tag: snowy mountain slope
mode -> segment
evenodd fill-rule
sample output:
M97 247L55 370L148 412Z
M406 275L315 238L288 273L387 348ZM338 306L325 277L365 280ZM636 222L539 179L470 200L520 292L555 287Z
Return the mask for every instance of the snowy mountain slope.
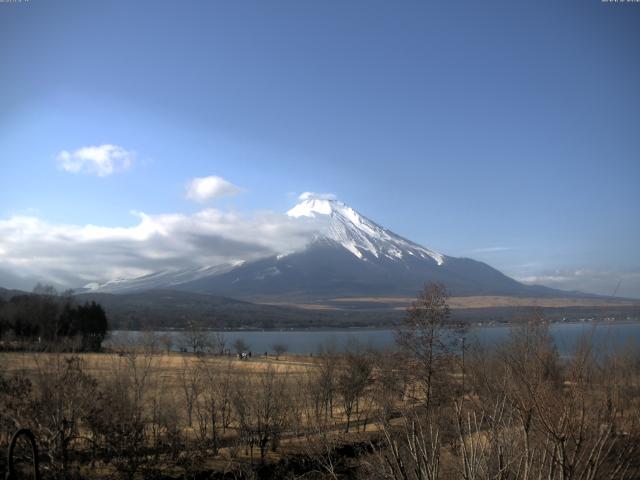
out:
M542 287L525 286L486 264L471 259L450 257L407 240L373 222L342 202L321 198L307 197L286 213L290 218L315 223L315 233L305 248L248 262L174 272L160 272L134 279L113 281L102 285L91 285L89 289L95 292L127 293L154 288L169 288L192 292L213 294L253 300L277 299L323 300L339 297L355 296L414 295L425 282L434 281L445 283L452 295L562 296L568 293Z
M444 255L411 242L378 225L360 214L340 201L314 198L307 198L287 212L287 215L294 218L307 217L324 219L326 224L324 231L320 235L325 238L332 240L339 244L361 260L367 255L371 255L377 259L384 257L394 260L400 260L409 256L420 257L424 259L431 258L440 266L444 263Z
M87 293L91 292L110 293L130 293L156 289L171 288L176 286L203 278L224 273L240 265L242 262L229 263L192 269L172 270L164 270L132 278L122 278L114 279L104 283L89 283L82 288L75 291L78 293Z
M548 296L563 293L551 289L523 285L486 264L470 259L450 257L407 240L373 222L342 202L318 198L307 198L286 213L292 218L310 218L318 220L318 232L304 250L279 255L248 263L220 275L205 277L179 286L178 288L192 291L222 294L243 298L260 299L275 297L290 299L325 300L334 297L381 295L414 295L426 281L435 281L445 283L453 295L519 295Z
M361 296L415 295L426 281L444 282L453 295L481 295L548 296L553 290L523 285L485 264L474 260L445 257L445 262L439 266L430 256L426 258L411 256L401 259L385 256L373 260L365 256L361 259L335 240L319 238L302 251L279 258L275 256L253 262L249 262L224 274L204 278L176 287L182 290L223 295L256 300L264 300L269 297L292 300L324 300L338 297Z

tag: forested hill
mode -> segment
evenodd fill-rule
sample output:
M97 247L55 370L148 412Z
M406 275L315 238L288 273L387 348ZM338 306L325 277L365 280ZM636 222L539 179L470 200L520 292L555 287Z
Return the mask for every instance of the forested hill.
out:
M184 327L188 321L194 321L208 328L226 329L241 328L305 328L362 326L387 324L400 318L399 312L374 310L317 310L282 306L259 304L233 299L228 297L169 290L151 290L143 292L130 294L86 293L75 295L79 302L95 301L103 305L108 313L112 329L130 329L135 330L147 328L159 329Z
M94 301L81 304L68 292L60 294L52 287L44 287L38 284L33 293L4 291L0 301L0 345L2 349L10 349L23 348L27 345L36 345L44 350L52 347L88 351L98 351L109 329L108 319L102 306Z

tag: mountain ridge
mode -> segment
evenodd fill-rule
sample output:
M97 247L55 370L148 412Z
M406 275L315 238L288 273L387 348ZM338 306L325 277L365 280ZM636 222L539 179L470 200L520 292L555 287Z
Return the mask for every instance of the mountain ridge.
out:
M269 298L292 301L321 301L338 297L361 296L415 295L425 282L445 283L451 295L501 295L527 297L594 296L580 292L568 292L543 286L522 284L483 262L467 258L452 257L415 243L381 226L340 201L305 194L299 203L285 213L289 218L315 222L314 234L304 248L263 257L257 260L178 271L156 272L140 277L91 285L84 292L132 293L148 289L169 288L182 291L221 295L248 300Z

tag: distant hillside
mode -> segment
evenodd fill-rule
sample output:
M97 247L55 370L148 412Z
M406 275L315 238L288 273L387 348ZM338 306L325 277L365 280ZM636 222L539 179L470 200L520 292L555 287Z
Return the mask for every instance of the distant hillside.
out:
M405 314L405 308L412 298L364 298L338 299L323 304L302 304L298 305L253 303L227 297L172 290L148 290L150 291L128 294L86 293L74 295L78 302L96 301L104 307L112 329L147 330L181 329L191 320L207 328L220 329L342 328L353 327L388 327L398 323ZM595 302L557 299L538 303L515 297L496 298L489 301L490 297L451 297L450 302L454 318L468 322L517 322L530 317L533 310L538 308L547 319L555 321L589 318L603 319L613 317L619 320L640 318L640 303L618 300L599 303ZM0 298L7 299L14 295L29 293L21 291L0 288Z
M101 304L106 310L113 329L139 329L148 328L159 329L184 327L188 321L195 321L208 328L232 329L237 328L340 327L389 323L400 318L398 312L386 310L372 310L349 311L331 310L327 311L303 309L294 307L257 304L226 297L171 290L150 290L150 291L128 294L85 293L75 296L81 302L93 300Z
M94 300L104 306L113 329L171 329L184 327L188 321L195 321L207 328L224 329L317 328L376 327L388 327L400 321L405 314L405 305L373 301L337 302L330 306L316 305L306 305L302 308L291 305L272 305L252 303L225 297L170 290L154 290L135 294L82 294L75 296L80 302ZM530 318L534 309L539 310L548 320L557 321L565 320L570 321L586 318L603 319L613 317L619 320L640 318L640 304L625 302L608 302L602 305L596 303L568 301L542 302L540 306L518 303L521 299L513 298L510 304L506 298L483 306L475 306L477 302L469 302L463 297L455 297L451 299L453 317L468 322L517 322Z
M15 295L25 294L28 293L23 291L12 289L8 289L0 287L0 299L7 301Z

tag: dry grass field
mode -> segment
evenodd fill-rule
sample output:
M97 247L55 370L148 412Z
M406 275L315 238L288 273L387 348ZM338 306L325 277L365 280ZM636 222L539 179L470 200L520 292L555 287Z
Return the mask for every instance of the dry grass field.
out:
M640 306L637 301L625 300L612 300L604 298L547 298L525 297L495 296L466 296L462 297L449 297L448 302L450 308L455 309L478 308L511 307L608 307L625 305L626 306ZM411 297L346 297L333 299L332 302L355 303L372 303L395 304L402 308L408 307L415 298Z
M640 302L634 300L602 298L570 298L566 297L550 298L499 296L460 296L458 297L449 297L448 302L450 308L454 310L459 309L488 309L508 307L521 308L618 308L622 307L640 309ZM410 306L416 297L402 296L372 296L370 297L344 297L328 299L326 303L301 303L262 301L255 299L259 304L295 307L309 310L328 311L358 308L369 308L376 306L401 311Z
M129 391L140 389L142 396L140 415L149 430L162 429L163 444L172 429L179 433L181 446L190 451L212 434L211 427L204 425L213 420L206 408L211 408L211 402L218 402L217 409L229 408L229 423L217 433L216 455L199 455L198 468L225 471L232 465L253 464L260 456L258 441L251 438L259 436L260 423L265 422L264 428L271 429L270 437L279 428L269 423L278 421L277 416L287 416L288 427L279 435L278 448L265 449L263 461L272 463L292 454L307 454L316 448L310 447L307 437L295 432L314 431L309 411L303 406L310 393L304 386L320 371L319 361L305 356L281 355L277 360L273 357L255 357L243 361L234 356L211 356L176 353L151 353L142 351L122 353L92 353L0 352L0 365L5 376L27 379L38 389L50 379L57 383L66 377L69 358L78 359L83 374L95 379L101 388L110 388L125 379ZM331 435L334 439L330 442L340 441L345 420L344 411L336 397L330 427L323 430L323 435ZM88 476L111 476L117 473L111 465L99 464L82 470ZM231 412L231 408L243 408L238 394L249 399L247 418ZM375 429L373 424L365 424L352 429L352 438ZM180 472L181 468L164 466L165 474ZM270 397L264 402L263 390L271 388ZM175 422L173 426L163 424L167 415ZM80 436L90 436L83 426ZM57 384L55 388L63 391L66 387ZM265 408L271 408L270 412L256 411ZM222 422L219 411L215 421ZM251 439L242 441L248 433ZM145 442L149 447L151 442L148 438ZM280 404L269 407L274 402Z
M150 379L161 381L162 395L177 398L182 395L184 374L201 366L219 372L228 371L235 376L249 377L263 374L269 370L292 381L309 376L319 368L317 362L308 356L281 355L277 360L273 357L256 356L247 360L239 360L236 355L226 356L208 356L174 352L146 354L142 352L124 355L117 353L77 353L72 355L67 353L25 352L0 352L0 362L3 366L3 371L8 375L16 374L31 379L52 369L63 366L65 360L73 356L81 360L83 372L100 381L109 379L124 368L130 369L133 361L138 371L147 370Z
M146 349L106 353L0 352L0 449L5 449L11 434L19 427L32 428L42 449L45 478L68 478L74 468L80 478L120 478L128 480L191 478L230 479L279 478L404 480L418 478L450 480L504 478L523 478L530 473L553 480L567 480L561 473L569 469L578 473L574 478L638 478L640 446L640 376L637 350L622 351L601 360L587 342L570 357L561 358L550 340L547 324L533 321L518 328L506 343L496 350L470 350L463 358L424 342L441 335L437 329L430 330L435 337L414 336L406 339L404 352L351 351L304 356L256 357L246 360L230 357L163 352ZM405 469L425 468L432 473L420 477L403 475Z

